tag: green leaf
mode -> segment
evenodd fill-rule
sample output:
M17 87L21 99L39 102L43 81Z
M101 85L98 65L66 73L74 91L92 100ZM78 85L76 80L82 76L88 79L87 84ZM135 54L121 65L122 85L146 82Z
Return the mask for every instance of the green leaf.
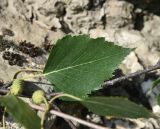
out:
M8 95L0 97L0 103L7 108L7 112L18 122L23 125L26 129L40 129L40 119L37 115L31 108L29 105L20 99L16 97L13 95Z
M153 117L153 116L150 111L149 111L144 107L140 105L138 105L124 98L116 97L90 97L81 101L81 103L85 106L91 111L99 115L106 116L122 117L135 118L139 118L144 117L146 118Z
M111 78L114 71L124 58L130 51L130 49L123 48L115 45L112 43L105 41L104 38L100 38L94 39L88 37L90 36L87 35L73 36L68 35L60 40L59 39L57 43L52 49L48 60L44 70L43 72L45 76L49 79L50 82L55 85L55 90L59 92L62 92L70 94L81 97L87 96L87 94L91 93L92 90L96 90L100 88L101 88L101 84L107 79Z

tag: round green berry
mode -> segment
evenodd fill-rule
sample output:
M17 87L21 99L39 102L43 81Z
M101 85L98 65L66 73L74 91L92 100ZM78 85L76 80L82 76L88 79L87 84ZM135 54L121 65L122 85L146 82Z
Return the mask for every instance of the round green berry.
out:
M17 80L14 80L11 86L10 93L14 95L20 95L21 94L23 90L24 80L20 79L15 79Z
M45 94L43 90L38 90L34 92L32 96L32 99L35 104L40 104L44 102L44 100Z

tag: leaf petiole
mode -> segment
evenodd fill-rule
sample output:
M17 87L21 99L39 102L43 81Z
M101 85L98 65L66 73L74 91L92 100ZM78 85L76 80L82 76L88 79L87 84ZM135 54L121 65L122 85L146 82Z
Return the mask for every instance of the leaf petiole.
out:
M43 99L46 106L46 108L41 120L41 129L44 129L44 124L46 116L47 115L49 111L51 106L50 107L50 102L49 104L45 97Z
M53 103L56 99L62 97L66 97L71 98L78 101L82 101L82 99L78 97L68 94L64 93L61 93L57 95L52 98L49 102L49 103Z

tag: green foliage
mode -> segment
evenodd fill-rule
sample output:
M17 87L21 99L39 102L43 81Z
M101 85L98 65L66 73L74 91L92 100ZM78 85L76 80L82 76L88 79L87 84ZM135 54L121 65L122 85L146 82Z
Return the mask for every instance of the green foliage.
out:
M153 117L153 116L150 111L149 111L144 107L136 104L124 98L116 97L89 97L85 99L82 102L89 110L99 115L106 116L122 117L137 118L144 117L146 118Z
M87 35L73 36L73 37L69 35L59 40L52 50L43 72L43 73L54 86L56 91L66 93L66 97L67 96L72 98L79 101L91 111L99 115L107 116L124 117L136 118L143 117L155 117L147 109L128 100L123 98L105 97L87 97L93 90L97 90L101 88L101 84L106 80L110 79L114 71L124 58L131 50L117 46L112 43L106 41L102 38L92 39ZM12 115L14 119L28 129L40 129L40 119L32 109L25 102L13 95L0 96L0 103L7 108L7 111ZM39 104L42 100L44 94L37 92L39 94L33 94L33 100L37 99L35 102ZM16 90L12 93L19 93L16 85ZM155 85L157 85L160 81L159 79ZM64 95L57 95L58 97L62 97Z
M91 93L92 90L96 90L100 88L101 88L101 84L107 79L111 78L113 72L121 62L124 58L130 51L130 49L126 49L115 45L112 43L105 41L104 38L91 39L89 36L85 35L75 36L73 37L69 35L60 40L58 40L57 44L54 46L51 52L48 60L44 70L44 75L48 78L50 82L54 84L55 86L56 91L70 94L81 97L87 96L87 94Z
M37 115L31 108L31 107L22 100L18 98L13 95L7 95L5 96L1 96L0 99L0 103L2 104L4 104L2 105L6 107L8 113L11 114L11 115L15 120L21 124L27 129L40 129L40 119Z

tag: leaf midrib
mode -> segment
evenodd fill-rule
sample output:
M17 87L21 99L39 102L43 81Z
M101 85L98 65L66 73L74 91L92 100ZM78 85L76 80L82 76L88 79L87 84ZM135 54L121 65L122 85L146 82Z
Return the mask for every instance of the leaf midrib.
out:
M82 63L77 65L71 66L57 70L49 72L44 74L45 76L48 75L59 72L70 69L81 66L94 63L98 61L103 60L109 58L109 56L101 58L100 59L94 60L88 62Z

